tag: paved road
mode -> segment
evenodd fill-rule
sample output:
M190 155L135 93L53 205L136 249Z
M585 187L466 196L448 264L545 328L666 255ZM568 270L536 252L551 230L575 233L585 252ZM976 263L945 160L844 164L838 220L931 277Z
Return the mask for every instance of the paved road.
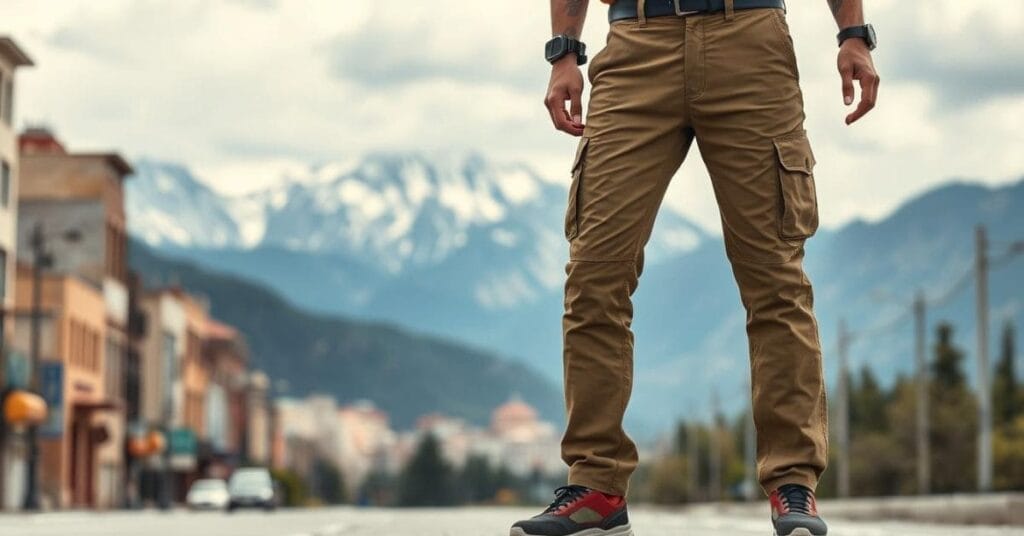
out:
M440 510L389 510L340 508L308 510L281 510L275 513L245 512L235 514L174 512L62 513L34 515L0 514L0 536L333 536L506 536L511 519L529 515L532 511L517 509L482 508ZM746 536L767 536L772 533L765 518L727 518L710 511L684 512L636 508L633 515L636 536L702 536L715 535ZM855 523L834 521L830 533L834 536L997 536L1024 535L1024 528L964 527L899 523Z

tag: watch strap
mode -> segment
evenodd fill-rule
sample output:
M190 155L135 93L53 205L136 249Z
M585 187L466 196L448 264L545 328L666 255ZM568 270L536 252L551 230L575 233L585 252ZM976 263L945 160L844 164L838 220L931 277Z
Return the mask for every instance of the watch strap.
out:
M577 65L582 65L587 62L586 49L585 43L567 35L558 35L553 38L546 44L545 51L546 60L550 63L554 63L569 54L576 54L577 61Z
M842 29L837 35L837 40L840 47L847 40L853 38L859 38L864 40L868 46L868 48L873 50L876 45L873 29L869 24L850 27Z

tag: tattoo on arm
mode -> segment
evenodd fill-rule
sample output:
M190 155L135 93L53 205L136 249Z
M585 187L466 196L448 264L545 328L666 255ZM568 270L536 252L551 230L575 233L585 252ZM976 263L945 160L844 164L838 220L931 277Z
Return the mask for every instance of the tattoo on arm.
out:
M551 0L551 10L552 30L553 34L564 34L575 38L579 38L587 13L589 0Z

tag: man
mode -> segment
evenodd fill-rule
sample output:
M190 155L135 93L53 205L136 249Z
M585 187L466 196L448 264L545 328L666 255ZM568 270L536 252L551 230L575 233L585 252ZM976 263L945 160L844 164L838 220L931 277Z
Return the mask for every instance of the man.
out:
M588 117L583 123L581 100L585 46L578 41L587 9L587 0L551 0L553 34L546 51L553 68L546 104L556 129L582 138L575 156L565 232L570 244L563 323L565 389L568 419L561 455L569 467L569 485L556 490L556 499L540 516L514 524L511 535L631 535L624 495L638 460L636 447L623 431L622 420L632 386L632 299L643 265L643 252L669 180L681 164L693 139L698 142L719 205L726 249L747 315L760 484L769 495L775 532L781 536L821 536L828 530L816 511L814 489L826 464L827 432L825 396L818 331L812 308L812 287L802 268L805 240L817 231L818 217L813 172L815 161L805 130L802 96L783 0L607 0L611 27L606 48L590 64L591 96ZM845 118L848 125L858 120L874 106L878 84L870 53L876 43L871 25L864 25L861 0L827 0L840 29L838 62L845 104L853 105L855 79L861 90L859 105Z

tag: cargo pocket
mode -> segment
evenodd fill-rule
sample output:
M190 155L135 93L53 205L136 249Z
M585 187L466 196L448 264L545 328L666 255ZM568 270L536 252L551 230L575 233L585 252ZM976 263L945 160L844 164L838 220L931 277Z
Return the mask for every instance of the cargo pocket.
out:
M573 161L572 170L572 180L569 191L568 205L565 220L565 235L567 240L571 240L576 237L579 231L579 212L580 206L584 164L589 138L583 137L580 142Z
M791 135L775 139L774 143L779 162L779 182L781 213L779 234L783 240L803 240L813 235L817 231L819 220L813 171L815 160L805 131L795 135Z

